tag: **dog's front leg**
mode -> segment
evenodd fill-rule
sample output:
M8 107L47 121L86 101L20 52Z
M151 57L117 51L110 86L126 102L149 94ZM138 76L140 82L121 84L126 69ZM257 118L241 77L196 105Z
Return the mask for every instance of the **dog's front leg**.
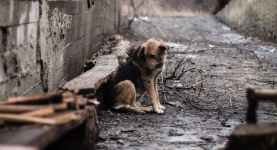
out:
M157 97L156 93L154 80L153 79L151 80L144 80L143 83L147 94L150 100L151 104L153 107L154 111L158 114L163 114L164 112L163 110L159 108L159 106L157 102Z
M161 105L159 98L159 95L157 87L157 80L159 78L157 78L155 79L154 80L154 86L156 94L157 99L157 103L159 108L160 109L164 111L167 109L165 107Z

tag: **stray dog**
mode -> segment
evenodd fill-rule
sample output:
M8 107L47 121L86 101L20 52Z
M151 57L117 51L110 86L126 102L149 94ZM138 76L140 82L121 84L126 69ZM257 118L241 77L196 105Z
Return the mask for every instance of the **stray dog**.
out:
M169 48L160 38L151 38L145 43L138 47L133 56L129 58L128 62L126 64L115 76L107 88L108 92L107 94L108 98L108 104L112 109L124 111L129 111L133 112L140 113L150 112L154 110L158 114L163 114L166 108L160 104L160 102L157 87L157 80L164 68L165 61ZM136 105L136 100L141 98L146 93L150 100L151 104L154 108L148 107L140 107Z

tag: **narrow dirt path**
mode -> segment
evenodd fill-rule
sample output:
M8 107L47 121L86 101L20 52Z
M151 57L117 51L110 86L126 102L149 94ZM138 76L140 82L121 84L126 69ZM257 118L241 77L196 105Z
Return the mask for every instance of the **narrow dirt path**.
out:
M153 113L142 115L138 115L130 113L124 113L112 112L106 109L99 109L100 136L107 140L97 144L98 149L176 149L216 149L224 147L230 134L236 125L245 123L245 116L247 105L245 95L245 87L252 86L266 88L276 88L277 72L277 44L268 42L264 42L252 37L246 37L240 34L228 27L220 23L212 16L202 16L200 17L184 17L156 19L151 19L151 23L156 24L159 29L150 25L137 22L133 24L136 34L147 28L147 33L142 34L126 35L127 39L131 39L136 44L142 43L141 37L154 36L162 37L166 35L171 52L168 57L168 64L167 71L170 71L175 61L181 57L189 42L196 37L202 37L194 43L186 56L186 62L183 69L188 70L195 67L201 69L201 74L195 70L189 71L179 80L170 84L184 87L188 87L204 79L203 87L199 96L200 85L197 85L195 89L177 89L186 99L202 109L193 107L175 94L169 91L164 96L160 93L160 98L163 104L167 109L165 115L157 115ZM276 121L277 117L277 111L276 106L272 103L263 103L259 106L258 117L258 121ZM144 105L148 105L148 99L146 96L140 103ZM164 31L162 35L157 30Z

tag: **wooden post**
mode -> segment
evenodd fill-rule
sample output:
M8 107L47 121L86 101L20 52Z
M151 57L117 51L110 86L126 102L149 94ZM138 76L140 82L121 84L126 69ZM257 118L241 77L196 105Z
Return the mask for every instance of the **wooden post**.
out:
M88 150L93 150L96 148L94 147L96 143L99 139L99 130L97 118L97 112L95 107L93 105L93 109L90 109L89 116L86 121L86 126L85 149Z
M226 150L276 150L277 148L277 124L276 122L266 123L259 123L257 124L256 114L256 110L258 105L258 102L262 100L267 100L276 102L277 100L277 90L264 90L248 88L247 90L248 108L246 116L247 124L237 126L234 132L230 135L229 140L225 149Z
M252 89L248 88L247 91L247 97L246 95L248 102L248 107L246 115L246 119L247 123L255 123L253 124L257 123L256 114L256 110L258 103L258 101L254 95L255 91Z

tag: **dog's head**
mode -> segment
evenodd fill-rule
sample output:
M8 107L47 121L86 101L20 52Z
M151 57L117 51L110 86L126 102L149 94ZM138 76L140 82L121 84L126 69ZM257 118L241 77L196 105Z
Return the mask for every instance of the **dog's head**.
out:
M152 70L159 66L163 66L164 63L169 49L169 46L165 45L165 42L159 38L152 38L147 41L147 42L142 44L138 50L137 55L138 58L141 58L142 62L143 61L145 69L150 70Z

